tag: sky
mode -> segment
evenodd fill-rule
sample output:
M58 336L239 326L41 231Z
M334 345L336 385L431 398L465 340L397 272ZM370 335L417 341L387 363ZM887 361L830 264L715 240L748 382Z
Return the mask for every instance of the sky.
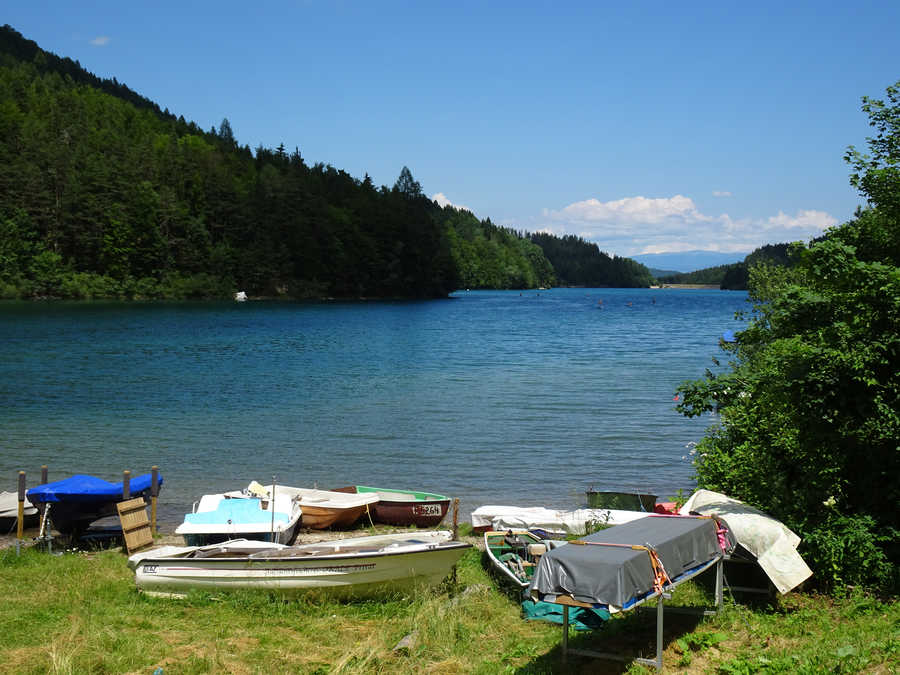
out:
M269 2L57 2L9 0L0 18L47 51L72 58L99 77L115 78L160 105L207 130L227 118L240 145L298 148L308 164L321 162L390 188L406 165L428 196L514 229L577 235L619 256L699 250L746 253L764 244L807 240L848 219L864 200L849 183L850 167L842 160L849 144L865 150L872 131L861 108L862 96L883 99L886 87L900 80L900 1L744 2L571 2L315 0Z

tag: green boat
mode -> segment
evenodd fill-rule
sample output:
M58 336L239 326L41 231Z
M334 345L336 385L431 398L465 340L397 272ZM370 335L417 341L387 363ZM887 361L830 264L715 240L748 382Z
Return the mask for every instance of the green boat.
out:
M595 491L591 489L586 492L588 507L614 510L641 511L653 513L658 495L605 491Z
M399 526L415 526L421 528L436 527L444 518L449 508L450 498L439 494L410 490L380 488L365 486L347 486L333 491L358 494L367 493L378 493L379 501L372 505L370 512L374 522Z

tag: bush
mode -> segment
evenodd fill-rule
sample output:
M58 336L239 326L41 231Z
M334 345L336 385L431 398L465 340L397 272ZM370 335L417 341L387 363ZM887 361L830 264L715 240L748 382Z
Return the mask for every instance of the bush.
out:
M118 281L107 276L88 272L69 272L61 275L57 287L57 293L59 297L67 299L89 300L94 299L118 297L121 293L121 287Z
M816 571L820 585L832 590L846 586L861 586L887 588L896 586L895 569L882 547L895 540L900 534L892 529L885 530L878 527L874 519L869 516L856 516L833 513L804 537L803 548L809 562Z

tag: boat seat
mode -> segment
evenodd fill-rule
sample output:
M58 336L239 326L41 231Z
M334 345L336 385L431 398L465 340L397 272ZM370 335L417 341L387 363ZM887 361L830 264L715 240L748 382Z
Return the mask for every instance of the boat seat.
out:
M416 498L415 495L402 493L384 492L377 492L379 499L383 501L396 502L412 502L421 501Z
M197 525L209 525L230 522L234 524L254 524L262 522L272 522L272 511L262 511L260 500L253 498L245 499L222 499L215 510L185 514L185 523ZM274 518L275 523L286 523L290 520L286 513L275 511Z

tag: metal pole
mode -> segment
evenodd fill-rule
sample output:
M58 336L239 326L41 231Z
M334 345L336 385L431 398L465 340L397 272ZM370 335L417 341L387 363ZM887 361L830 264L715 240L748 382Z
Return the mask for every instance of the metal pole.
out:
M276 543L274 531L275 509L276 481L276 477L277 476L273 475L272 480L272 498L270 504L271 512L271 522L270 541L273 543Z
M46 464L41 466L41 477L40 484L43 485L48 483L48 467ZM39 519L42 520L46 509L48 504L42 502L37 506Z
M568 638L569 616L569 605L563 605L562 643L562 657L563 667L565 668L567 664L568 648Z
M151 533L157 533L157 511L158 489L158 466L155 465L151 467Z
M122 499L126 500L130 499L130 470L124 470L123 473L123 480Z
M21 542L23 538L24 522L24 506L26 487L26 475L25 471L19 471L18 478L18 484L17 539L17 551L21 546Z
M666 594L661 593L658 600L657 613L656 642L656 659L655 664L657 670L662 670L663 636L664 608L664 599Z
M724 559L720 558L716 567L716 585L715 589L717 610L722 610L723 600L724 573L723 571Z

